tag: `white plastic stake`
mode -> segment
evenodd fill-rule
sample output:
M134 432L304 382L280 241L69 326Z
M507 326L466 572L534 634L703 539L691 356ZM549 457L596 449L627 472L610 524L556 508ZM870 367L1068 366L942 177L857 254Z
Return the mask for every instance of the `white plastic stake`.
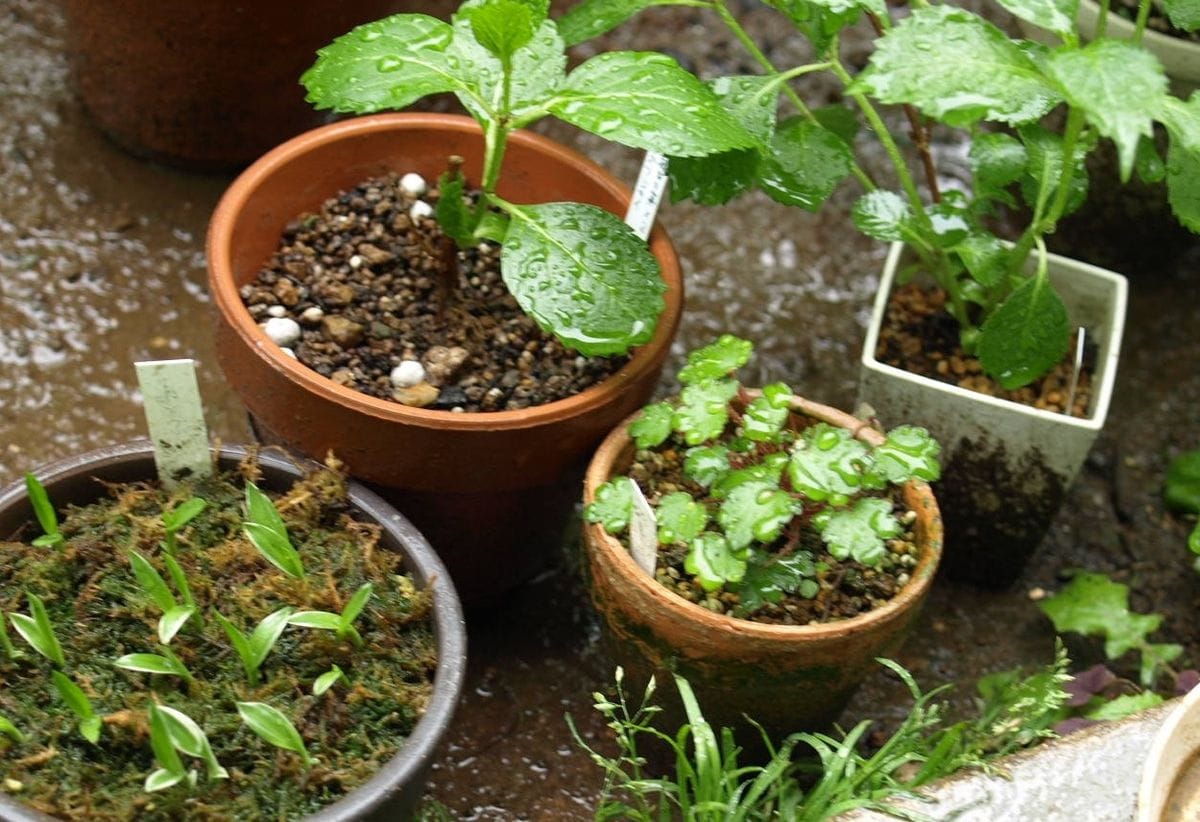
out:
M657 523L653 510L635 481L627 479L631 486L633 503L630 524L630 552L636 563L650 576L654 576L658 555L657 544Z
M651 231L668 181L667 158L658 152L648 151L644 158L625 219L626 223L644 240L648 238Z
M144 400L144 411L155 452L155 462L160 480L167 489L174 488L181 479L205 477L211 474L212 466L208 437L196 375L195 361L190 359L135 362L139 384Z

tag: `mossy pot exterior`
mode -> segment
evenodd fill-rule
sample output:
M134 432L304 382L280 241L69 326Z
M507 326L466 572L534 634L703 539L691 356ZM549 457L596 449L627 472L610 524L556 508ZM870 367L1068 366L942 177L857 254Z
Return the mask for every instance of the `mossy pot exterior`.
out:
M383 528L382 547L400 552L417 586L432 590L432 612L438 659L432 696L426 711L398 753L368 781L339 801L306 818L312 822L349 822L353 820L392 820L413 818L437 748L450 723L461 694L466 670L466 628L457 593L441 561L413 525L380 497L357 483L349 484L349 500L364 519ZM123 445L99 449L48 465L34 472L57 507L88 504L104 494L98 480L109 483L149 481L157 479L151 443L136 440ZM0 538L7 538L23 525L35 521L23 482L17 482L0 491ZM282 492L303 475L302 465L275 454L259 452L258 461L266 487ZM0 792L0 820L7 822L48 822L53 818L24 805ZM220 449L219 465L223 469L235 468L248 452L245 447L227 446Z
M647 675L657 675L659 699L670 699L674 688L665 676L669 670L686 678L696 693L705 716L714 727L739 728L745 739L754 740L743 719L743 713L762 725L776 739L796 731L825 729L835 721L863 679L880 668L875 658L893 655L914 623L931 587L942 551L942 526L937 503L927 483L914 481L903 487L904 501L916 513L915 534L920 554L910 580L888 604L854 618L818 625L793 626L766 624L715 613L676 595L644 572L621 543L595 522L583 525L592 601L602 618L615 656L635 682L628 691L636 698ZM600 446L587 470L583 503L592 503L598 486L629 468L635 449L626 429L633 416L613 431ZM882 435L846 413L794 396L793 412L848 429L866 443L882 442Z
M431 181L445 170L448 155L461 155L468 181L480 179L484 145L479 126L468 117L434 114L390 114L358 118L313 130L276 148L248 168L225 193L210 223L207 248L209 285L218 312L216 338L220 366L266 439L318 460L332 450L355 477L370 483L410 516L439 552L467 603L496 598L527 575L559 544L577 492L578 478L590 452L612 427L647 401L656 384L680 319L683 283L675 251L660 225L654 229L649 242L666 284L665 307L652 340L632 353L631 361L606 380L570 398L522 410L462 413L414 408L368 396L333 382L282 353L265 335L242 304L238 288L252 280L277 247L286 224L305 211L316 211L324 200L367 179L390 172L418 172ZM510 136L498 194L517 203L568 201L589 203L623 216L631 195L628 188L589 160L543 137L521 130Z

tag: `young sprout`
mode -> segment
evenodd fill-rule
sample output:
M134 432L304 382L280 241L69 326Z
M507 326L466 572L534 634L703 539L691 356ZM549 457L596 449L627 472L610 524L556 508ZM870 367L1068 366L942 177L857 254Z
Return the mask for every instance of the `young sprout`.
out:
M127 670L180 677L190 683L195 681L190 672L176 654L164 644L159 646L162 651L162 655L146 653L135 653L125 655L114 661L114 665Z
M303 579L305 574L301 557L291 543L283 520L271 500L253 483L247 482L245 490L246 512L246 522L242 525L245 533L257 550L272 564L292 578Z
M59 529L57 516L44 487L36 477L30 473L26 473L24 478L28 495L36 517L44 533L33 541L33 545L37 547L61 547L65 541Z
M3 617L3 613L0 613L0 648L9 660L15 660L23 654L13 645L7 630L7 624Z
M160 715L172 746L178 751L190 756L202 759L206 763L207 774L210 779L228 779L229 775L216 759L205 733L195 721L182 712L166 705L156 705L155 708Z
M224 630L242 662L247 678L251 685L257 685L259 681L259 668L287 626L289 617L294 613L292 607L285 606L264 617L249 637L216 611L215 617Z
M7 736L15 742L20 743L25 741L26 737L8 718L0 713L0 734Z
M203 498L191 497L172 511L163 511L162 520L165 531L165 541L162 545L163 549L168 556L174 557L177 552L177 534L184 526L202 512L208 504Z
M12 624L31 647L60 667L66 667L66 662L61 647L54 633L53 628L41 599L35 594L27 592L32 617L18 613L8 614Z
M364 583L355 593L346 604L340 615L325 611L298 611L288 618L288 624L317 629L335 631L339 639L350 638L357 647L362 647L363 643L362 637L352 624L362 611L369 600L372 590L372 583Z
M319 676L314 682L312 688L312 692L314 696L320 696L330 689L338 680L346 677L343 671L337 664L333 664L329 670Z
M307 768L311 768L316 761L308 752L301 736L291 721L282 712L268 704L260 702L238 702L237 707L239 714L244 722L255 734L276 747L294 752L301 756Z
M143 787L146 792L156 792L173 786L187 777L187 773L173 743L164 715L157 705L152 704L149 711L150 739L153 752L160 767L148 775Z
M89 700L83 691L67 676L59 671L55 670L50 673L56 689L63 700L79 719L79 727L80 735L87 741L93 744L97 744L102 730L102 720L94 711Z
M181 569L169 555L164 556L178 587L182 582L185 605L180 605L159 573L145 557L136 551L130 551L130 562L135 578L146 595L164 612L158 623L158 635L161 642L167 644L196 611L191 595Z

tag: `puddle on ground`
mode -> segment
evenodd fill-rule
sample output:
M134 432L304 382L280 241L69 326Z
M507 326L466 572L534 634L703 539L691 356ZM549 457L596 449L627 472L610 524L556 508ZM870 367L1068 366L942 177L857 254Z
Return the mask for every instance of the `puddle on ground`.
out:
M212 433L229 441L248 436L244 415L214 366L202 254L206 219L228 179L182 174L128 158L95 133L70 92L57 7L35 0L0 0L0 52L5 55L0 104L0 483L39 463L143 433L132 361L152 357L196 357ZM898 657L928 687L1051 658L1053 641L1049 625L1026 596L1032 588L1054 589L1062 567L1108 571L1134 586L1134 608L1170 610L1162 636L1186 643L1194 662L1200 628L1190 616L1200 587L1184 546L1186 524L1163 515L1158 490L1168 457L1196 445L1200 430L1200 315L1194 271L1200 258L1194 247L1168 269L1132 272L1130 319L1111 421L1043 548L1011 593L983 593L940 580L916 632ZM431 779L431 793L463 820L589 819L602 776L572 739L562 716L572 714L588 743L605 745L606 730L591 706L591 693L611 685L612 667L598 646L596 626L568 554L563 563L514 593L497 610L470 614L470 677L466 697ZM753 197L723 209L668 208L663 217L682 255L689 301L668 372L682 361L683 352L728 330L756 341L759 353L747 376L754 381L782 379L810 397L849 409L854 400L861 335L884 248L848 231L846 214L854 195L847 188L823 215L810 215ZM621 29L608 41L620 47L667 47L701 69L751 71L735 46L697 9L656 9L642 25ZM902 685L881 674L867 681L843 720L899 718L910 703ZM640 158L559 125L546 129L632 181ZM761 10L750 21L772 52L794 62L794 42L782 39ZM1098 647L1076 642L1070 648L1084 662L1096 661ZM955 691L955 709L971 708L970 686ZM829 98L830 90L812 88L814 103Z

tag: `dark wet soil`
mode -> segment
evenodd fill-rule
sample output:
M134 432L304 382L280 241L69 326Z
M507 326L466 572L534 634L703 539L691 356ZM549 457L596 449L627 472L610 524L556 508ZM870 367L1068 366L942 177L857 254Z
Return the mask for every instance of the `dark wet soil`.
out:
M212 432L231 442L249 436L244 415L214 363L201 251L206 219L229 178L189 176L129 158L94 131L71 93L58 6L34 0L0 0L0 49L6 64L0 83L0 481L14 481L28 466L144 433L131 361L149 357L196 356ZM897 656L925 686L972 681L983 673L1051 659L1054 634L1029 593L1056 590L1068 568L1102 571L1132 586L1132 607L1167 615L1154 640L1184 643L1183 668L1200 660L1199 582L1185 544L1190 521L1164 512L1161 482L1171 457L1200 445L1200 247L1192 237L1161 244L1154 237L1120 248L1130 282L1130 305L1115 396L1107 425L1045 540L1011 590L991 593L939 578L917 630ZM468 614L471 657L467 694L432 776L430 791L460 819L587 820L602 777L570 739L562 715L572 713L593 745L606 731L591 708L591 693L611 682L611 664L599 647L597 626L576 572L577 546L568 540L559 562L490 611ZM726 331L754 340L759 355L744 372L748 383L785 379L803 394L847 409L853 404L863 330L885 248L850 231L847 216L855 194L848 187L818 216L782 208L757 195L725 208L670 207L662 219L680 251L689 299L668 373L680 366L683 353ZM704 71L753 71L737 47L701 9L653 9L640 25L615 32L611 46L670 49ZM866 682L843 718L843 726L865 716L894 720L909 704L905 687L882 673ZM1095 262L1103 245L1142 229L1113 208L1110 220L1053 240L1058 249ZM629 182L636 176L638 157L558 125L540 129L592 156ZM750 28L771 53L798 64L806 54L764 8L749 10ZM960 146L936 145L946 179L965 182L967 173ZM1095 643L1071 643L1081 669L1103 653ZM829 86L817 82L803 92L814 107L833 98ZM956 707L971 708L971 687L956 689ZM861 63L862 37L850 41L850 62Z

